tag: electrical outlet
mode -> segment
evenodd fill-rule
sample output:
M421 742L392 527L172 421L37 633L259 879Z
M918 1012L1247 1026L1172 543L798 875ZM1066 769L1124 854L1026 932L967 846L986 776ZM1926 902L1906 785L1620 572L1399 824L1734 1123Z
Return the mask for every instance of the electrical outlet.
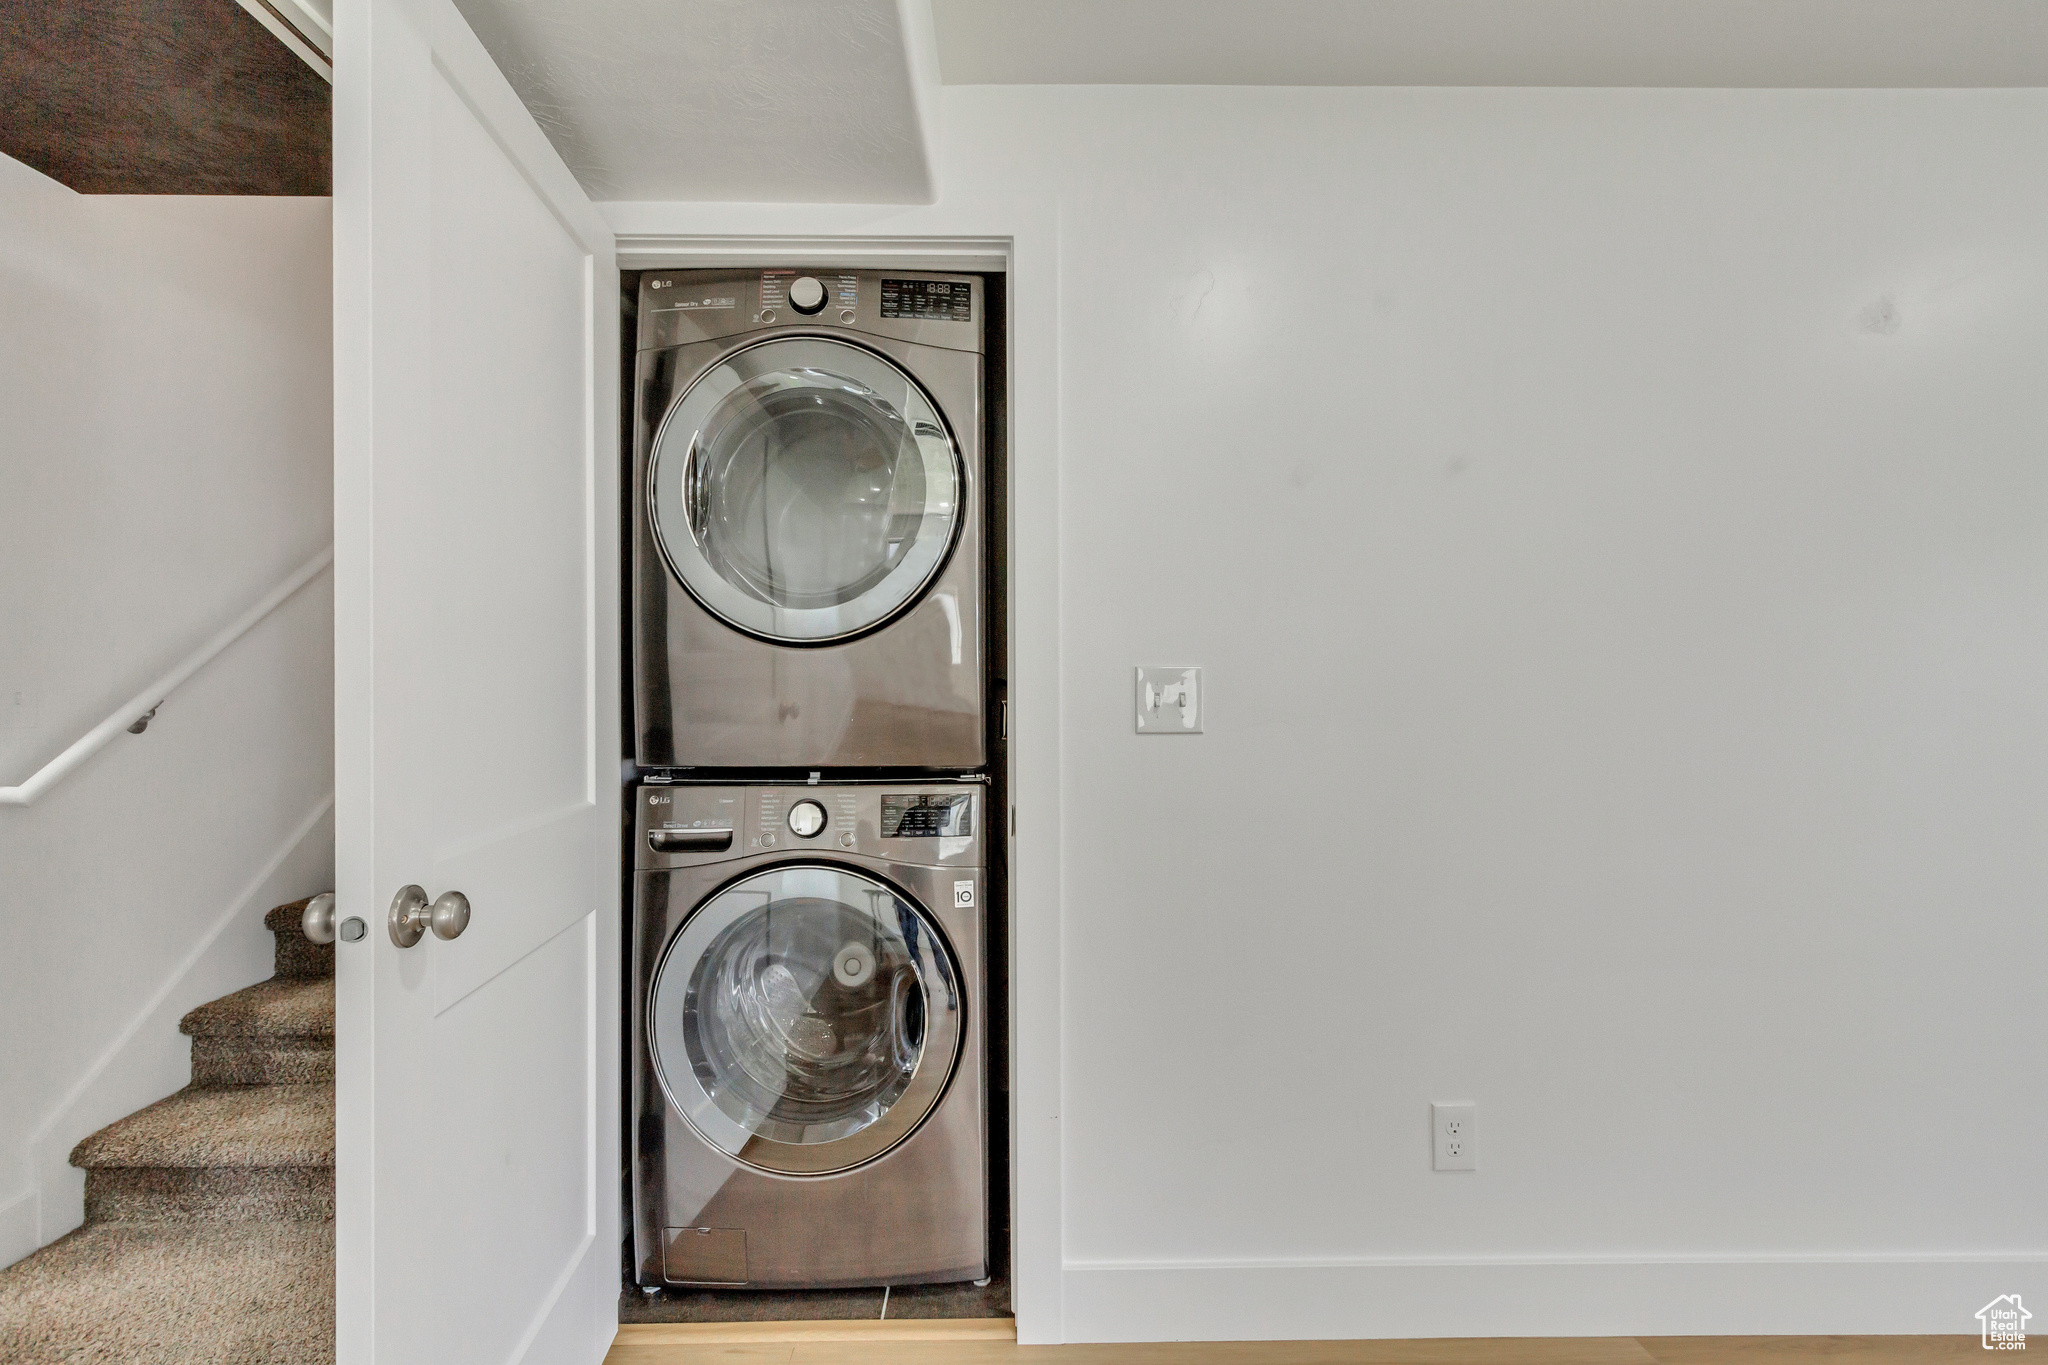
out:
M1439 1171L1476 1171L1476 1103L1432 1103L1433 1167Z

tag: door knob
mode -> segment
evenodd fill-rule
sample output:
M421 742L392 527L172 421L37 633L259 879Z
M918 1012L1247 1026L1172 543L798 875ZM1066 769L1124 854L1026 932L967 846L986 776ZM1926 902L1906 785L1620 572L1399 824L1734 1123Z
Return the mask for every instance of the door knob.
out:
M314 896L307 904L302 915L302 928L307 938L315 944L326 945L334 943L336 939L335 907L336 899L333 891Z
M430 903L423 889L416 885L406 885L394 897L388 919L390 937L396 946L407 949L417 943L429 927L442 940L453 940L464 931L470 919L470 904L461 891L449 890Z

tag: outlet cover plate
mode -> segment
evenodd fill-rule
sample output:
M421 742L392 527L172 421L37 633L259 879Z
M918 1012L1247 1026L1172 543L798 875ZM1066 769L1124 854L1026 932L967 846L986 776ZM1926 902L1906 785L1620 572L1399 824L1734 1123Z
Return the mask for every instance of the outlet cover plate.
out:
M1432 1103L1433 1167L1439 1171L1476 1171L1476 1103Z
M1139 666L1134 669L1135 730L1141 734L1197 734L1202 732L1200 667Z

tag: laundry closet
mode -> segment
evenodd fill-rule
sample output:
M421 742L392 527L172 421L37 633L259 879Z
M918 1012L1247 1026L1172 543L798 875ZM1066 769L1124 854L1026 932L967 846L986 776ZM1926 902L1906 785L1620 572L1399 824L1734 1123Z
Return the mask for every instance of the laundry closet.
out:
M1007 1315L1007 1169L1004 1010L992 1003L1006 992L1004 757L1006 752L1002 501L1001 355L1002 276L785 266L743 270L626 272L622 277L631 409L625 473L631 772L626 1007L631 1240L629 1321L833 1314L900 1290L897 1311Z

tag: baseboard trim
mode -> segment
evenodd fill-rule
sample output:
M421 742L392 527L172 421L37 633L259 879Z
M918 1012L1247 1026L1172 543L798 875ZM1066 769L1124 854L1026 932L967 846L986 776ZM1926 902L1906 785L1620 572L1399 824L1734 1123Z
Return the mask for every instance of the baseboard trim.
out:
M813 1320L803 1321L642 1324L621 1324L614 1344L620 1346L695 1346L822 1342L953 1342L1014 1343L1016 1335L1014 1318L986 1319Z
M1976 1332L1975 1311L2001 1294L2018 1293L2048 1301L2048 1255L1975 1257L1469 1262L1158 1266L1069 1265L1062 1278L1066 1341L1303 1340L1471 1337L1599 1337L1765 1335L1949 1335Z
M5 1267L35 1251L38 1246L37 1235L40 1224L40 1190L32 1185L0 1206L0 1267Z

